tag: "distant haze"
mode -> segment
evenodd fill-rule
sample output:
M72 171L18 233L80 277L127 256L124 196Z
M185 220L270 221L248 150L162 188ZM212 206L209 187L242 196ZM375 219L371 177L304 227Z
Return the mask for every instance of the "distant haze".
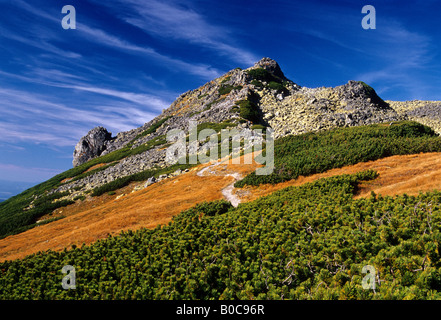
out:
M4 180L0 180L0 202L6 200L11 197L18 194L27 189L38 183L20 182L16 182Z

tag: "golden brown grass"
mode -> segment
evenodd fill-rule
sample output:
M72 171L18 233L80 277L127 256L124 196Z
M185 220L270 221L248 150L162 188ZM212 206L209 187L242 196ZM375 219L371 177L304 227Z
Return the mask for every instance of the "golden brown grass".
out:
M415 195L422 191L422 192L436 189L441 190L441 153L422 153L420 154L388 157L383 159L361 163L354 165L330 170L323 173L304 177L302 176L296 179L275 185L262 185L258 187L246 187L245 190L248 191L248 196L244 200L249 201L289 186L298 186L319 179L344 174L351 174L365 170L371 169L377 171L380 175L376 180L367 182L361 184L360 189L355 198L370 196L371 190L378 194L387 195L394 195L406 193L410 195Z
M234 177L214 176L197 176L197 172L207 165L202 165L187 173L179 176L161 181L146 188L132 193L135 183L120 190L113 196L105 195L87 200L55 211L50 217L64 216L64 218L47 224L39 226L19 234L0 239L0 261L16 259L40 251L44 251L49 249L58 250L75 245L87 244L106 237L110 234L114 235L124 230L146 228L153 228L158 225L168 223L172 217L202 201L211 201L223 198L221 190L234 181ZM245 175L251 172L255 166L245 165L234 165L235 169ZM225 170L225 166L219 166L220 170Z
M197 173L207 165L199 166L187 173L173 178L164 180L140 191L132 192L136 183L117 191L113 196L105 195L87 200L58 210L51 217L62 215L64 218L0 240L0 261L16 259L39 251L58 250L75 245L87 244L128 229L153 228L158 225L168 223L174 215L200 202L222 199L222 189L234 181L233 177L221 176L226 173L239 172L244 176L257 168L255 163L249 165L245 164L240 165L224 163L218 166L213 166L214 175L198 176ZM369 169L377 170L380 175L376 180L363 183L356 197L369 196L371 191L381 195L411 194L436 189L441 190L441 153L428 153L415 155L396 156L331 170L324 173L296 179L275 185L266 185L241 189L236 189L236 194L244 201L249 201L289 186L300 185L320 178L343 174L349 174Z

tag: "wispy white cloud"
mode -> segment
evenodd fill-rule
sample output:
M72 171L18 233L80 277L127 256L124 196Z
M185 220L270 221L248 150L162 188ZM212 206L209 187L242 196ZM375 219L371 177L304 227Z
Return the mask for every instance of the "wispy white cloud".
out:
M92 26L86 22L78 20L77 25L76 34L91 42L130 54L146 56L159 62L165 67L172 71L180 70L210 80L221 75L222 72L211 66L206 64L192 63L163 54L148 46L135 44L128 41L119 36L110 33L101 29ZM64 58L82 58L81 54L59 48L50 42L56 38L59 42L64 40L47 28L35 33L35 39L24 37L11 30L7 30L0 27L0 36L14 40L40 49ZM35 16L50 22L52 24L56 24L58 28L61 22L59 15L50 14L47 12L29 4L21 0L17 0L14 4L25 10Z
M82 55L78 53L62 49L50 43L49 41L36 38L26 37L20 35L10 30L0 26L0 37L1 37L16 41L31 47L37 48L46 53L50 53L57 56L61 56L70 59L77 59L82 57Z
M74 74L59 70L60 69L48 68L36 67L31 70L30 70L32 74L32 77L42 79L49 79L54 82L58 82L62 83L68 81L85 81L89 80L82 76Z
M43 21L47 22L50 24L40 23L31 23L29 19L20 22L24 28L11 27L6 28L3 23L0 27L0 37L12 40L40 50L42 55L48 53L54 56L58 56L70 59L78 59L83 56L79 53L64 49L51 43L54 41L64 41L56 31L60 23L59 14L52 14L35 6L33 6L21 0L10 2L24 12L29 13L32 20L36 17L44 19Z
M4 180L8 180L10 179L18 182L22 182L37 183L48 179L61 172L59 170L41 167L29 167L19 166L14 164L4 163L0 163L0 176ZM9 196L11 195L6 192L1 192Z
M93 42L126 52L136 53L137 54L147 56L161 62L165 68L173 71L177 69L208 79L212 79L221 75L220 71L206 64L199 64L189 63L179 59L173 58L163 54L158 53L154 48L133 44L116 36L102 30L95 28L93 28L83 24L79 24L78 29L87 38Z
M51 126L51 130L44 131L41 129L47 129L47 125L42 124L38 124L32 127L23 123L9 123L0 121L0 134L5 142L15 143L24 142L29 143L51 145L59 147L71 146L75 145L76 141L78 140L69 135L67 131L68 127L64 127L64 130L54 130L56 129L54 125Z
M32 14L33 16L38 17L44 18L46 20L52 21L53 23L60 24L61 20L59 19L59 15L55 16L56 15L51 14L47 11L31 5L25 1L21 0L14 0L13 3L18 7Z
M143 108L141 104L156 103L158 108L165 105L161 100L144 95L90 87L78 88L80 89L121 98L118 103L110 99L106 105L103 101L97 106L90 104L87 109L77 107L76 102L72 101L73 106L67 106L62 103L50 101L47 96L20 90L0 88L0 109L3 116L0 120L0 135L3 141L12 143L20 141L49 144L57 146L73 146L78 140L83 135L94 126L102 125L115 133L128 130L145 123L152 119L156 113L147 108ZM148 98L151 101L143 101Z
M431 53L432 39L427 35L409 30L398 22L390 21L387 25L383 26L378 32L375 42L371 41L370 45L366 45L367 53L373 55L377 58L382 58L383 60L405 68L422 68L427 67L429 63L433 60L433 54Z
M214 38L227 40L227 34L231 32L226 27L213 25L207 22L202 15L189 8L180 7L175 3L153 0L149 1L127 0L123 3L131 5L133 9L132 14L125 18L126 21L148 31L149 33L176 39L182 39L198 43L210 43Z
M38 68L33 70L30 76L18 75L2 71L0 71L0 75L21 80L22 81L53 87L83 91L116 98L137 104L148 109L150 114L151 115L169 106L171 102L170 100L165 100L158 96L150 94L129 92L118 90L91 86L84 82L84 78L68 73L56 70ZM15 90L0 89L0 93L2 93L6 96L18 97L20 99L26 98L28 96L17 96ZM49 103L50 97L49 100L39 99L45 103ZM33 95L31 99L36 99Z
M76 90L85 91L118 98L141 105L147 106L153 111L161 111L165 108L168 107L169 103L157 97L151 95L121 91L90 86L68 85L59 85L60 87L69 88Z
M441 68L441 64L435 58L433 49L435 40L424 34L408 30L406 27L395 21L390 21L378 31L378 35L376 39L365 46L365 54L371 56L376 62L377 68L374 70L360 73L356 75L357 78L373 85L378 86L379 93L386 94L389 90L399 88L411 99L424 99L425 95L432 94L435 87L420 79L420 75L424 74L437 65Z
M201 46L213 50L217 55L226 56L232 60L247 65L251 65L259 59L253 53L235 44L234 35L234 31L227 27L210 23L206 19L203 15L189 8L185 8L174 3L154 0L145 1L135 0L124 0L122 4L131 6L131 12L118 13L124 21L138 28L151 35L158 37L184 41L188 43Z

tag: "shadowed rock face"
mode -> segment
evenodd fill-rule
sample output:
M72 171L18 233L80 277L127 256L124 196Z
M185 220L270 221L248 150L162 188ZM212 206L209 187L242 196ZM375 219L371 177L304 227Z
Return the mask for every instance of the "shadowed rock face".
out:
M88 132L88 134L80 139L75 148L73 156L73 166L75 167L84 163L93 158L101 155L106 148L106 142L112 139L111 133L102 127L96 127Z

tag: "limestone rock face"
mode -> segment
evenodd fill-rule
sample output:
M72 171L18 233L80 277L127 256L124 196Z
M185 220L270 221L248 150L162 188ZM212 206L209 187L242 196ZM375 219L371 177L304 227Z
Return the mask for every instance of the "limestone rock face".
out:
M73 166L75 167L84 163L91 159L101 155L106 148L106 142L112 140L111 133L106 129L102 127L96 127L88 132L86 136L82 137L76 146L74 151L73 158Z

